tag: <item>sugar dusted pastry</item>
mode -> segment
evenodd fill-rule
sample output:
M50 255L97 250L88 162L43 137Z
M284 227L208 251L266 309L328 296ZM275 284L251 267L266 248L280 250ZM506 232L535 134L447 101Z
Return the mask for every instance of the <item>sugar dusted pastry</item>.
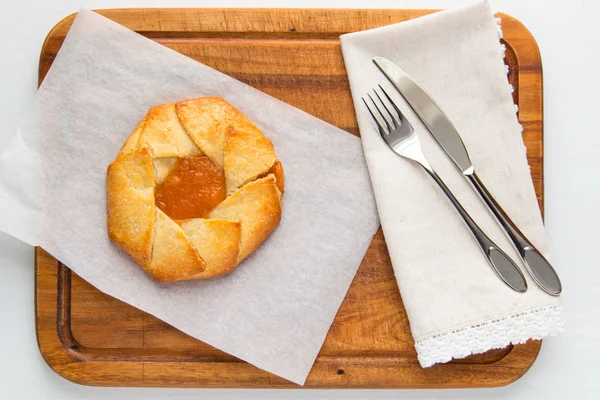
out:
M150 109L131 134L107 170L107 215L109 237L159 282L209 278L228 273L257 248L278 225L281 218L281 198L284 186L283 169L271 143L251 121L223 99L216 97L204 97L156 106Z

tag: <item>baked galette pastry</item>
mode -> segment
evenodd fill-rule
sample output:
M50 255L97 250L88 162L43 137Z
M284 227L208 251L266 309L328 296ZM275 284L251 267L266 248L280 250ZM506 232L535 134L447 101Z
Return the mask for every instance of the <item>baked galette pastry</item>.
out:
M223 99L216 97L204 97L156 106L150 109L131 134L107 170L107 215L109 236L158 282L209 278L228 273L256 249L279 224L282 212L281 201L284 186L283 169L272 144L250 120Z

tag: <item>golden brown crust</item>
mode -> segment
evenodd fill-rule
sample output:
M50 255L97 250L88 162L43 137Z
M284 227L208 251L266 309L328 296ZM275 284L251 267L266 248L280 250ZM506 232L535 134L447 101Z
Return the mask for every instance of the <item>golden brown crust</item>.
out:
M283 194L284 190L284 173L283 168L280 161L278 159L273 165L272 169L272 173L274 174L278 188L281 194Z
M107 216L109 237L118 245L132 256L141 266L150 263L156 209L154 198L154 173L152 165L152 159L147 149L142 148L118 157L108 168L107 175Z
M126 141L114 162L109 166L107 174L108 229L110 238L126 251L158 282L194 279L204 279L228 273L257 248L276 227L281 219L281 195L283 191L283 169L271 143L250 120L223 99L216 97L206 97L161 105L151 108ZM224 168L228 197L209 213L208 218L196 218L175 222L155 205L155 192L182 158L204 154L215 164Z
M205 270L205 265L183 231L179 226L159 209L157 209L156 220L156 226L151 263L147 266L147 270L154 279L160 282L165 282L190 279Z
M233 124L229 126L225 142L224 163L224 167L228 194L232 193L243 185L256 179L267 172L270 171L277 159L272 143L253 125L243 125Z
M223 164L223 149L225 138L225 131L221 125L221 121L213 117L213 113L214 109L219 107L219 102L214 98L200 98L181 101L176 104L176 112L182 124L189 135L211 161L222 168Z
M198 147L185 131L177 116L175 109L175 104L170 103L152 107L149 111L145 118L145 123L139 134L137 142L137 147L147 147L150 151L153 157L181 157L179 158L203 154Z
M238 263L254 251L279 224L282 210L280 194L273 175L268 175L267 177L248 183L225 200L209 214L208 219L223 219L239 221L242 225L240 248Z
M199 279L209 278L230 272L237 264L237 259L239 251L239 243L241 235L241 225L238 221L222 220L213 220L197 218L188 220L182 223L181 228L195 248L197 252L206 264L206 269L201 273L197 274L194 278Z

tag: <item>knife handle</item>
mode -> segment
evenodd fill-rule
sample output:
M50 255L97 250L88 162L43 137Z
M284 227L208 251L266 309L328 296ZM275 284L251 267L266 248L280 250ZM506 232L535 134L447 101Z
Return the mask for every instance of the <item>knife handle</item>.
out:
M425 166L423 167L436 182L447 196L462 218L482 250L493 271L497 274L500 279L512 289L518 292L525 292L527 289L527 283L521 271L511 258L498 247L481 229L462 206L450 190L436 172Z
M504 230L510 238L523 261L526 269L538 286L548 294L556 296L560 295L562 288L561 282L555 270L545 257L531 243L512 221L489 192L477 175L473 172L465 175L469 181L478 193Z

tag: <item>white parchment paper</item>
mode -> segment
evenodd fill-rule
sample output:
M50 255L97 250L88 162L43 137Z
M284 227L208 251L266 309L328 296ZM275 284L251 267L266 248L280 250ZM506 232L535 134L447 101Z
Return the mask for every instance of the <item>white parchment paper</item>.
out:
M141 36L91 11L82 10L77 17L58 55L38 92L32 111L20 128L11 145L0 159L0 229L32 245L39 245L100 290L160 318L178 329L215 347L296 383L303 384L338 309L379 224L369 179L359 139L227 76ZM281 224L256 252L229 275L211 280L160 285L154 282L122 251L109 241L106 230L105 187L106 168L137 123L152 105L207 95L222 96L249 117L273 142L284 167L286 183Z

